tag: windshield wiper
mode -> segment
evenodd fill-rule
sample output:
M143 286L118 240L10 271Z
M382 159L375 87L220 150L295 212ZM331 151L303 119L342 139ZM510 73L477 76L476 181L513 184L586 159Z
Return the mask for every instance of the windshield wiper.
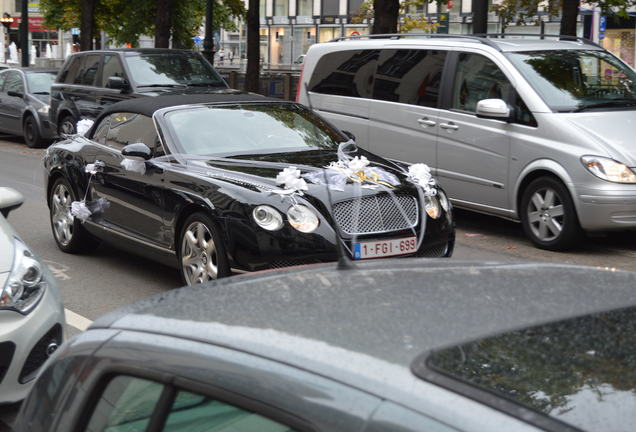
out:
M590 109L602 108L615 107L627 107L636 106L636 99L630 99L625 98L621 99L615 99L608 101L596 103L588 105L581 106L571 112L579 112L584 111Z
M186 88L187 86L188 85L180 84L152 84L148 85L140 85L137 87L144 87L142 88L151 87L161 87L180 88Z
M187 86L192 87L226 87L222 84L220 83L188 83Z

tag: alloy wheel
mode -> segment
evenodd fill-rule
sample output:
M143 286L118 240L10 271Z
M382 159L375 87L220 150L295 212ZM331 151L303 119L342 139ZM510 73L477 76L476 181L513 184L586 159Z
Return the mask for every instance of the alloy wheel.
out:
M70 243L73 237L74 222L74 218L71 212L71 202L74 200L69 191L64 184L58 184L53 193L51 201L52 207L52 211L51 220L53 227L54 234L57 240L61 245L66 246Z
M553 188L543 188L535 191L528 203L527 213L529 226L535 237L542 241L547 242L554 240L561 235L564 227L564 208L562 200Z
M195 221L187 226L182 238L181 251L182 270L186 281L189 286L218 278L218 255L216 246L209 228L203 223L199 221Z

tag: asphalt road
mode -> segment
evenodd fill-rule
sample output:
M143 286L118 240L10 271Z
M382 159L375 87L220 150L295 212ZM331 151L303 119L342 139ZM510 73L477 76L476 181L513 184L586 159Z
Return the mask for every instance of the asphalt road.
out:
M12 187L20 191L26 198L25 204L10 214L9 221L25 241L51 269L57 278L67 311L68 331L70 335L81 331L94 319L118 307L180 286L180 280L176 270L104 245L87 255L72 255L63 253L57 248L51 233L44 193L43 176L41 160L45 151L41 149L28 149L19 138L0 137L0 186ZM584 238L580 247L575 251L564 253L549 252L534 248L525 238L519 224L465 211L456 211L457 233L457 245L453 259L495 260L500 261L523 260L544 261L636 270L636 232L630 232ZM0 432L3 432L2 420L11 420L15 408L0 408Z

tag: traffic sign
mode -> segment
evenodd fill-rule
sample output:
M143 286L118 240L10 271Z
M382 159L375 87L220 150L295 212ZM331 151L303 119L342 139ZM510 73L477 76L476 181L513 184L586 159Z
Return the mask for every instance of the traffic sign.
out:
M607 23L607 17L605 16L600 16L599 23L599 39L601 39L605 38L605 35Z

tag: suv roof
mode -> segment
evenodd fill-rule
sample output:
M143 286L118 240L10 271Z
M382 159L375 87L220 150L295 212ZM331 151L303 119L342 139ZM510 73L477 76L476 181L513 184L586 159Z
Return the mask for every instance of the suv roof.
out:
M181 53L192 53L192 50L179 49L161 48L115 48L111 49L93 50L74 53L73 55L99 54L106 53L118 52L125 53L152 54L170 53L168 54Z

